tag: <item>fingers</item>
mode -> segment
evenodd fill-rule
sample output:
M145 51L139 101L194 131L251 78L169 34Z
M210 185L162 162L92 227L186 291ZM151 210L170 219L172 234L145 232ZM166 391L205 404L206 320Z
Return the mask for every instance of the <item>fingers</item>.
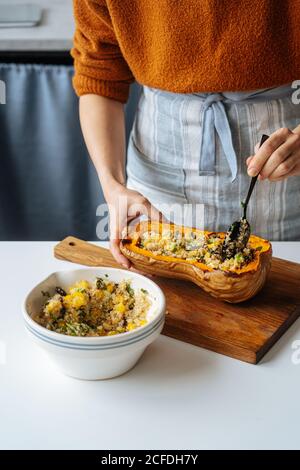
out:
M113 206L110 210L110 249L112 254L117 262L126 268L130 268L132 263L123 255L120 249L120 241L126 230L129 223L142 214L146 215L151 220L167 221L166 220L162 213L155 208L147 199L137 192L133 191L129 191L126 199L117 207Z
M273 172L268 177L270 181L276 181L276 180L285 178L289 176L291 176L291 174L298 165L299 158L296 154L285 160L280 164L279 164Z
M147 216L148 216L149 219L152 220L163 222L167 222L167 220L163 214L154 206L146 199L144 202L144 210L143 214Z
M255 156L252 156L248 157L246 161L246 165L249 166L250 163L254 157Z
M272 182L276 182L281 181L287 178L287 177L298 176L299 176L300 172L300 166L298 163L289 173L278 177L275 177L273 176L269 178Z
M110 229L110 250L113 256L117 262L125 268L129 269L131 265L130 261L124 256L120 250L121 233L123 226L122 227L123 224L118 224L116 220L112 218L111 220ZM124 223L125 226L125 221Z
M131 267L131 264L129 260L121 253L120 248L120 239L115 239L115 238L110 240L110 250L113 256L117 262L125 268L128 269Z
M297 175L299 174L300 157L300 135L286 128L282 128L272 134L266 142L259 148L256 147L256 154L247 158L246 162L249 176L254 176L258 175L259 180L268 179L271 181L279 181L290 176Z
M152 205L148 199L142 196L140 196L140 197L136 203L132 205L131 206L128 211L128 215L131 219L131 220L135 218L137 216L136 214L140 215L142 214L146 216L150 220L157 220L161 222L167 222L167 220L163 214L154 206Z
M148 201L146 201L144 207L144 216L145 214L148 218L151 225L151 222L167 223L168 222L164 215L154 206Z
M297 162L297 155L292 155L299 145L300 140L300 136L296 134L292 134L286 142L285 142L276 150L273 153L265 164L261 172L260 173L261 179L269 178L275 172L276 175L286 174L290 172Z
M256 154L252 159L248 167L248 175L252 177L258 175L262 170L262 169L270 157L280 146L285 143L292 134L293 136L293 132L287 128L282 128L272 134L269 138L258 150Z

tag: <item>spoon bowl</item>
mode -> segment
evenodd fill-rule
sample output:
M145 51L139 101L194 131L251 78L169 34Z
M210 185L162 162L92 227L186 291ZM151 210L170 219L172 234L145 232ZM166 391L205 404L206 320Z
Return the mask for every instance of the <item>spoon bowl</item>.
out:
M252 178L246 199L244 203L242 203L243 210L243 214L240 220L234 222L229 228L225 236L224 241L222 247L222 260L228 259L234 257L237 253L241 253L248 243L250 236L251 232L251 228L246 216L247 207L255 185L258 178L258 174ZM263 135L260 144L260 148L265 141L270 137L266 135Z

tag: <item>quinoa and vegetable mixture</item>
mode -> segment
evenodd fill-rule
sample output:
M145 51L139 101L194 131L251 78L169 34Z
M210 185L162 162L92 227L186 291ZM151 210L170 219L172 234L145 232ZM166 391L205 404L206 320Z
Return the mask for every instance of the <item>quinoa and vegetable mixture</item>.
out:
M236 269L240 269L249 263L254 259L256 250L259 251L260 247L255 250L248 245L234 256L224 260L222 256L222 250L223 240L218 233L198 233L192 230L183 232L168 230L164 230L160 233L155 231L144 232L141 236L138 243L139 247L152 252L155 255L160 255L189 260L196 260L206 265L211 268L226 271L236 271Z
M42 292L46 299L45 303L41 311L35 319L39 324L52 331L71 336L109 336L130 331L147 323L147 313L151 304L148 292L143 289L132 289L130 281L124 280L119 283L112 282L106 278L96 278L92 284L84 280L78 282L65 292L61 287L56 287L56 293L52 296L48 293Z

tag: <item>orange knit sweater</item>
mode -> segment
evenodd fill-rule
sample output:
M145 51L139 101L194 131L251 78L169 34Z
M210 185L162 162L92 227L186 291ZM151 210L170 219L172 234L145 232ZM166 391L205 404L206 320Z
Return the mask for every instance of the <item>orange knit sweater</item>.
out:
M74 87L78 95L91 93L113 98L122 102L127 100L130 83L135 80L142 84L169 91L183 93L219 91L239 91L278 86L300 78L300 0L74 0L76 29L72 54L75 61Z

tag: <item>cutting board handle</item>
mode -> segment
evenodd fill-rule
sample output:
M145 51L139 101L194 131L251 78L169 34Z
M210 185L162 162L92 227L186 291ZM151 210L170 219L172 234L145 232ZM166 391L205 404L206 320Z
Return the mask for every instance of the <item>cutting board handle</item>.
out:
M61 260L67 261L88 266L96 267L100 266L109 267L121 267L114 259L109 250L95 245L71 236L69 236L55 246L54 251L55 257Z

